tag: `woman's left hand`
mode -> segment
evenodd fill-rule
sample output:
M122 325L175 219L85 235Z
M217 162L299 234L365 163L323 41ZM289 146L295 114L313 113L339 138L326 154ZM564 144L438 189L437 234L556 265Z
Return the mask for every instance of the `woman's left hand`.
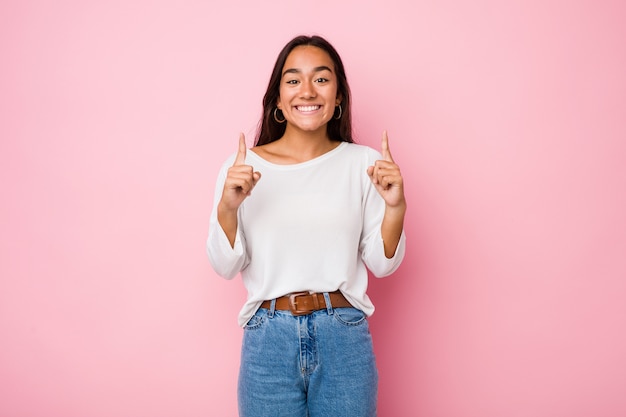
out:
M406 205L403 186L403 180L399 166L394 162L389 148L387 131L383 131L381 150L383 159L375 161L373 166L368 167L367 172L375 187L383 198L387 206L391 208L402 208Z

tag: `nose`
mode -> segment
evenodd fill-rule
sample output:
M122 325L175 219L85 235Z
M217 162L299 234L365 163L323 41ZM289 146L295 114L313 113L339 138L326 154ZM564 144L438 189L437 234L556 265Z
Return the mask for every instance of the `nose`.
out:
M301 89L300 93L302 98L311 98L315 97L316 94L314 86L312 82L302 82L301 85Z

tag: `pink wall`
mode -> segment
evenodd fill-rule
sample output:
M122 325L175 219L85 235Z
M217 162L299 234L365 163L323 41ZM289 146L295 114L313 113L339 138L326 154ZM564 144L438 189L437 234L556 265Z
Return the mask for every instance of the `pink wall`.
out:
M371 281L371 295L378 308L371 320L381 375L380 416L436 417L609 417L626 415L626 215L626 53L625 6L620 1L488 1L240 1L29 1L3 1L0 5L0 403L1 417L188 417L236 415L235 389L241 331L235 322L244 294L240 281L224 282L210 270L204 247L215 176L222 160L236 149L238 131L247 132L251 144L271 66L282 45L297 33L321 33L342 52L354 93L356 129L361 142L378 148L381 130L389 129L392 152L404 171L410 208L406 228L409 241L407 261L391 279Z

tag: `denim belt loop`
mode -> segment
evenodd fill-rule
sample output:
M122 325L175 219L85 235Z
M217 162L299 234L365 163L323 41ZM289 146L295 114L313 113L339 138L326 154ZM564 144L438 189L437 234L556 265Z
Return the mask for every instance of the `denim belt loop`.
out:
M324 292L323 295L325 300L327 312L330 315L334 314L333 313L333 309L329 294L328 292Z
M268 313L268 317L271 318L275 317L274 316L275 310L276 299L272 299L271 301L270 308Z

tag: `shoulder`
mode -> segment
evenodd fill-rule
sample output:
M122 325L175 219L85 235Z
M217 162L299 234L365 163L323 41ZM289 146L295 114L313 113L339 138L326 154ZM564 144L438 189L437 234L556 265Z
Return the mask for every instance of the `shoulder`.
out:
M369 165L373 164L377 160L382 159L382 155L376 150L368 146L354 143L346 143L345 150L346 155L349 157L363 160Z
M233 165L237 155L237 152L235 152L231 154L227 156L227 157L222 163L219 170L220 174L221 175L225 175L229 168Z
M228 156L224 161L222 165L222 167L227 167L227 168L233 165L235 161L237 154L237 152L233 152L232 154L228 155Z

